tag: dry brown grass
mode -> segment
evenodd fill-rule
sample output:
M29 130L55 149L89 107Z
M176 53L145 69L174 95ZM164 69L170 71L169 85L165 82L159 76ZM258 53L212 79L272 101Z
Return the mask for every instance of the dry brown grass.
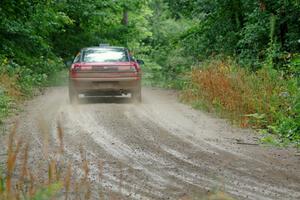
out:
M48 176L38 175L33 166L28 166L30 146L21 139L17 137L17 125L14 125L8 137L7 150L7 159L5 167L5 173L0 175L0 200L7 200L32 199L39 199L43 197L42 199L55 199L59 196L64 196L64 200L72 199L79 196L85 200L91 199L91 185L89 179L89 164L84 155L83 158L82 163L83 178L78 182L78 177L75 177L71 162L66 165L60 160L51 159L47 156L49 160L45 170L48 174ZM60 123L58 121L57 128L57 134L59 142L59 146L60 150L53 153L62 156L63 150L63 129ZM17 164L18 159L20 160L19 167ZM50 154L52 152L48 152L43 156ZM85 153L82 150L82 156ZM83 192L80 188L84 188ZM46 130L44 127L42 130Z
M1 87L3 87L8 96L9 96L16 100L20 100L21 99L23 95L20 86L18 84L17 76L10 76L6 74L0 74L0 83Z
M16 126L17 128L16 124L12 131L8 141L8 153L6 165L7 165L7 171L6 182L6 186L7 196L9 197L11 193L12 181L13 173L15 168L17 156L20 150L22 144L22 140L21 139L17 139L17 141L14 149L14 145L13 145L16 132Z
M61 121L57 121L57 131L60 147L60 153L62 154L64 153L64 149L63 136L64 134L62 126L60 122Z
M274 81L270 75L266 70L262 70L257 73L251 73L239 67L236 67L232 61L217 60L206 64L205 68L198 68L193 70L190 74L191 81L189 87L183 93L182 97L184 101L206 108L209 111L216 111L239 123L243 127L255 126L256 127L263 127L266 121L271 125L274 121L272 112L272 105L277 104L274 101L274 95L279 96L279 93L283 92L278 81ZM257 113L264 113L264 118L263 120L251 118L249 115ZM285 106L283 99L277 99L278 103L277 107Z

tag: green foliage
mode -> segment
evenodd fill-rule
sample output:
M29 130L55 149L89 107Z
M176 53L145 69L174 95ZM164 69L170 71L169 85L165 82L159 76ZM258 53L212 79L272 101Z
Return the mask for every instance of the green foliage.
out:
M189 19L180 19L176 20L171 18L171 13L168 12L169 9L167 3L162 0L152 0L149 5L153 15L147 15L149 29L152 33L151 36L143 40L143 43L150 46L150 48L144 48L147 50L138 54L143 56L147 62L144 68L146 72L146 84L157 85L165 87L170 87L181 88L185 78L184 76L178 76L178 74L184 73L190 69L194 59L192 56L185 55L184 49L178 45L178 41L181 35L193 25L194 21Z
M274 67L280 70L286 63L284 58L287 52L292 54L300 52L300 46L299 42L300 34L299 24L300 16L300 5L299 1L288 1L282 0L278 1L268 0L260 1L222 0L215 0L211 1L205 0L195 1L189 0L183 1L177 0L173 1L165 0L168 9L164 8L165 12L170 14L169 18L173 17L176 21L184 19L193 19L193 25L187 30L182 33L177 42L179 48L183 48L186 55L191 55L197 59L202 60L217 54L228 55L237 57L240 64L255 70L260 69L268 56L269 48L276 50L276 54L272 58Z
M33 197L32 196L31 200L48 200L53 199L54 196L57 195L57 194L61 189L63 187L61 183L54 183L56 184L52 184L48 186L37 191Z
M298 87L298 92L297 90L295 96L291 97L288 97L292 100L291 107L290 107L284 112L275 113L278 118L276 122L275 126L269 126L270 129L275 133L281 135L290 140L294 140L298 142L299 144L300 140L300 91Z
M8 96L4 94L4 93L2 89L0 92L0 123L2 118L3 120L3 117L6 117L9 113L9 109L11 102L10 96L9 98Z
M227 111L227 116L235 118L247 118L254 127L266 130L271 133L281 136L282 141L299 141L299 114L300 58L299 54L300 50L300 4L298 0L286 1L262 0L256 1L244 0L201 0L197 1L189 0L152 0L149 5L154 14L149 18L152 37L145 43L151 46L150 51L145 53L152 62L146 65L148 83L160 86L177 88L187 90L196 96L203 94L203 90L196 90L194 85L189 83L192 76L185 75L198 66L212 65L206 60L218 60L222 58L233 57L236 64L228 78L235 87L229 87L220 93L221 99L210 99L209 94L192 102L194 106L217 112ZM222 100L230 100L221 95L232 92L236 95L228 102L229 108ZM220 86L214 85L220 89L224 85L222 77L213 77L214 82L219 80ZM239 77L242 68L247 71L247 75L242 75L244 82L242 86ZM243 98L248 89L250 95L240 103L237 98ZM212 95L216 95L216 89L212 89ZM232 107L236 102L238 107L234 109ZM253 106L252 110L246 109Z
M183 100L193 105L197 108L213 111L226 117L243 127L252 127L257 129L266 133L274 134L281 137L276 141L283 143L291 142L297 145L300 141L300 97L299 99L300 92L296 77L286 77L282 74L268 66L255 72L255 73L240 67L231 61L217 60L213 60L202 65L194 69L190 75L189 82L185 88L183 94ZM269 142L269 137L264 139Z
M50 75L45 84L47 86L64 86L68 85L68 81L69 71L66 69L63 70L55 73L54 73L51 75Z
M5 192L5 180L3 176L3 171L1 167L0 168L0 192L1 194L4 190Z
M149 51L143 41L148 39L152 34L149 29L147 17L151 16L152 13L148 6L148 1L144 0L122 0L118 1L110 0L106 1L98 0L84 0L68 1L46 0L37 1L21 0L2 0L0 6L0 84L2 92L0 98L0 115L6 115L11 106L10 103L31 95L34 88L48 84L53 83L56 75L64 68L63 60L73 59L73 55L80 49L86 46L94 46L100 43L109 43L114 45L129 46L137 52Z
M12 102L31 94L34 87L49 84L48 78L55 79L53 74L58 74L63 68L63 60L72 59L75 53L83 47L96 45L104 43L129 47L134 55L146 59L144 70L147 84L179 88L186 88L189 82L188 74L193 67L205 62L209 58L228 57L235 57L238 66L254 73L248 77L248 82L257 81L250 85L257 90L266 89L266 85L275 85L277 90L286 95L281 96L276 93L269 96L262 94L262 99L270 101L270 114L263 112L244 113L254 120L264 122L272 132L283 135L287 138L298 138L291 133L299 131L298 115L299 111L300 57L300 4L298 0L261 0L257 1L245 0L121 0L84 0L68 1L46 0L37 1L21 0L2 0L0 6L0 81L2 93L0 97L1 113L7 113ZM278 122L269 124L264 121L271 116ZM214 101L220 110L224 108L220 101ZM287 102L279 112L277 108L283 102ZM266 74L265 79L261 79L262 71ZM259 116L266 116L262 120Z

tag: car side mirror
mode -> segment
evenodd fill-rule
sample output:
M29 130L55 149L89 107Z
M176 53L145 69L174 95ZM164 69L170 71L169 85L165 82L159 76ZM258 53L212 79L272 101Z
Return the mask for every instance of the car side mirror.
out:
M141 65L145 64L143 60L137 60L137 62L140 66Z
M65 65L66 67L70 67L72 65L73 61L69 60L67 61L65 61Z

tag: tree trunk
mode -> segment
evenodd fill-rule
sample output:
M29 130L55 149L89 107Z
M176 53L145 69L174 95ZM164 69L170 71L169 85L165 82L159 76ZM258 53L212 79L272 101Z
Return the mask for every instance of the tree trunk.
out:
M121 23L125 26L129 25L128 24L128 9L126 8L124 8L123 13L123 18Z
M285 7L281 9L280 16L281 21L280 25L279 29L280 27L280 38L281 46L284 48L286 41L286 35L288 32L288 25L286 17L286 9Z
M265 11L266 9L266 4L264 0L259 0L259 4L260 8L261 11Z

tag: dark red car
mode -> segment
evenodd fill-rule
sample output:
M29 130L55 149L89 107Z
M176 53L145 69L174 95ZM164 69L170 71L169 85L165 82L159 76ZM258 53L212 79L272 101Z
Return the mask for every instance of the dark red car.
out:
M128 49L123 47L105 46L100 46L98 47L91 47L82 49L75 58L71 66L69 74L69 94L70 102L72 103L78 99L78 95L81 94L96 96L103 95L119 95L131 93L131 98L137 102L141 102L141 69L140 65L144 61L137 61L130 55Z

